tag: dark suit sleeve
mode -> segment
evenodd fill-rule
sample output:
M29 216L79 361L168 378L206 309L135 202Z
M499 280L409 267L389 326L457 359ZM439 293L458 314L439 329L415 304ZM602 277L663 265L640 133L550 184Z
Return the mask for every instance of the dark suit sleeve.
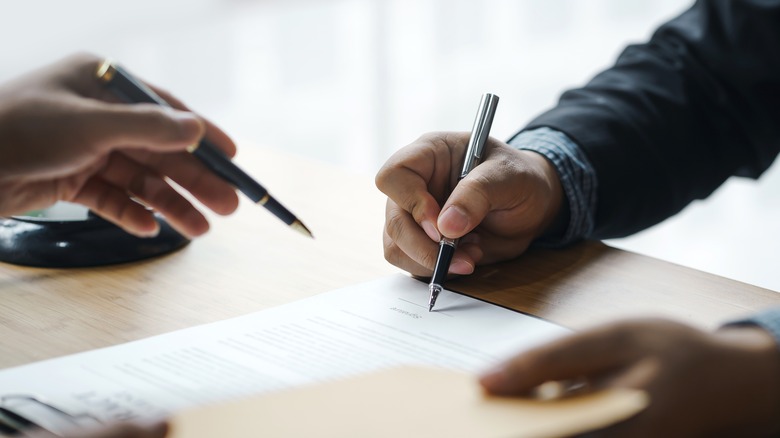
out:
M693 200L706 197L732 175L758 177L772 162L780 148L780 1L740 0L701 0L680 16L660 27L647 44L628 46L612 68L599 74L583 88L566 91L556 107L535 119L526 129L546 126L564 132L582 148L594 167L598 184L593 238L624 236L648 227L676 213Z

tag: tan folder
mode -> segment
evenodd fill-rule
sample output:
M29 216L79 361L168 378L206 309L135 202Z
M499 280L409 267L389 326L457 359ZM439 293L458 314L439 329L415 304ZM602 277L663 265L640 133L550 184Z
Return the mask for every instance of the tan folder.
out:
M171 438L294 437L331 437L335 438L366 437L469 437L537 437L566 436L600 428L630 417L643 409L649 403L646 393L634 390L612 390L547 401L531 399L493 397L485 395L474 376L454 371L420 367L400 367L343 380L311 385L277 393L183 412L172 419Z

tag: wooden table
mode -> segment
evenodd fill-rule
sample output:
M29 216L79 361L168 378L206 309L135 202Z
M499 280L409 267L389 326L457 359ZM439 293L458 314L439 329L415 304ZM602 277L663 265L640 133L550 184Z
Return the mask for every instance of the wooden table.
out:
M235 215L225 218L212 216L210 233L175 253L147 261L100 268L56 270L0 265L0 368L111 345L249 313L351 284L398 272L382 256L381 231L384 219L384 197L374 186L372 176L353 174L276 151L245 148L236 160L255 175L311 228L317 238L311 241L286 228L263 209L245 201ZM699 326L712 327L726 319L780 303L778 293L609 247L597 242L587 242L565 250L534 250L514 261L480 268L476 274L447 284L452 289L519 310L577 329L612 319L640 314L671 316Z

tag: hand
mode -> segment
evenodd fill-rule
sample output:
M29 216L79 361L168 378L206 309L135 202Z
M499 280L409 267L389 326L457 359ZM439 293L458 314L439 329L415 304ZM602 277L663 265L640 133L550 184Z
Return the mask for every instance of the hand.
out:
M488 140L482 163L458 183L469 133L433 133L424 135L392 156L376 175L376 186L388 196L384 234L385 259L416 276L430 276L437 256L440 234L450 238L462 238L450 266L450 272L456 274L470 274L478 263L486 264L514 258L524 252L532 240L543 234L555 221L561 210L563 194L558 177L552 165L541 155L534 152L517 150L492 138Z
M69 436L84 438L164 438L168 433L168 425L162 421L157 423L147 424L121 423L97 430L91 432L68 435ZM41 431L37 431L24 435L30 438L52 438L55 436L50 433Z
M172 110L149 104L123 104L99 83L95 76L99 59L89 55L77 55L0 87L0 215L10 215L47 207L60 200L83 204L97 214L138 236L154 236L159 230L151 212L133 199L137 199L164 215L173 227L192 238L208 231L208 223L203 215L165 179L174 181L210 209L220 214L229 214L237 208L238 198L233 188L210 172L194 157L185 151L186 147L196 143L205 135L229 155L235 155L235 145L225 134L209 122L198 117L172 96L160 90L155 90L178 110Z
M727 328L714 333L707 333L674 322L662 320L637 320L617 323L576 334L520 354L481 378L482 385L491 393L503 395L517 395L526 393L544 382L585 379L590 388L623 387L644 389L649 395L650 404L646 410L626 421L595 434L601 436L657 437L662 436L775 436L780 429L780 352L770 334L758 328Z

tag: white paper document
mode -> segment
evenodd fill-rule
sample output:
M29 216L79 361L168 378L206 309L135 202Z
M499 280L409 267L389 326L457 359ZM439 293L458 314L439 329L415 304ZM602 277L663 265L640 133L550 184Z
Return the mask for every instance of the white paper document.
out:
M0 396L11 394L28 394L42 397L54 405L73 413L87 412L103 421L110 421L163 416L184 408L245 396L276 391L302 384L329 380L404 364L423 364L473 372L481 371L516 351L567 332L554 324L448 291L441 292L434 312L427 312L428 288L425 284L401 274L325 293L299 301L240 317L165 334L133 342L0 371Z

